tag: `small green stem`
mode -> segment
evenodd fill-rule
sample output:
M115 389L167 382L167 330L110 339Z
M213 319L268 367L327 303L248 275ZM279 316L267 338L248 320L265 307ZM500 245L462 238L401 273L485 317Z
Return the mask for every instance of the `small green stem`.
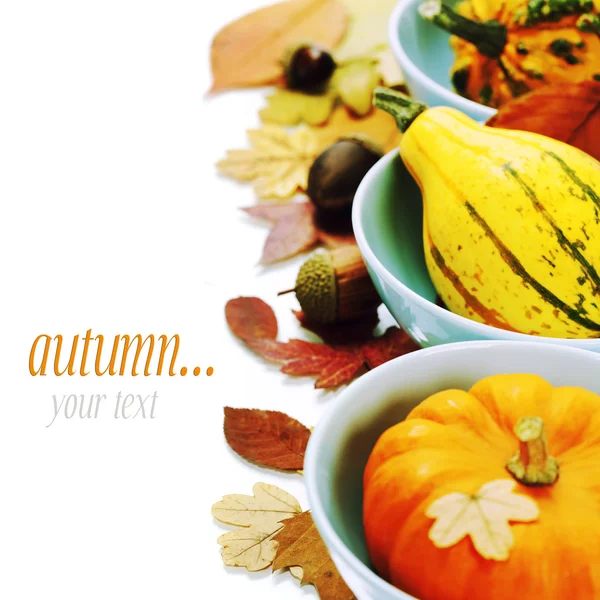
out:
M427 109L425 105L415 101L400 92L384 87L376 87L374 91L373 102L374 106L387 112L395 118L400 131L405 132L411 124L421 113Z
M477 22L460 15L447 6L443 5L440 0L426 0L419 7L419 12L423 18L430 21L439 27L475 45L481 54L490 58L498 58L503 52L507 42L507 28L502 24L496 21Z
M526 417L520 419L514 427L514 431L520 443L519 452L507 462L506 467L516 480L525 485L535 486L552 485L559 477L559 465L555 458L548 454L546 434L542 419L538 417Z

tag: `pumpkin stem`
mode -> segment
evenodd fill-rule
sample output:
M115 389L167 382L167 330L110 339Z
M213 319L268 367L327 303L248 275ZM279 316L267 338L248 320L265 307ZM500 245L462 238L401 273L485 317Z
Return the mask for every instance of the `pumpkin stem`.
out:
M427 109L425 105L418 102L397 91L383 87L376 87L374 91L373 100L373 105L391 114L396 120L398 128L401 132L405 132L418 115Z
M490 58L498 58L503 52L507 42L508 33L506 26L494 20L479 22L463 17L447 6L442 4L440 0L426 0L419 7L419 12L422 17L448 32L461 38L475 45L481 54Z
M546 434L542 419L538 417L524 417L519 420L513 429L520 442L519 452L507 462L506 467L516 480L525 485L534 486L551 485L556 481L559 475L559 465L555 458L548 454Z

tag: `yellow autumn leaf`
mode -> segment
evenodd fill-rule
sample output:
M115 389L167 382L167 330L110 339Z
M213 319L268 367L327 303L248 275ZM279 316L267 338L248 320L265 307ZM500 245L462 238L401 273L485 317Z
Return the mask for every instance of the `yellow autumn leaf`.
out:
M510 550L514 543L514 537L509 525L509 521L531 522L539 518L539 509L535 501L525 495L512 493L517 482L507 479L485 483L475 494L450 493L434 501L426 510L425 515L436 520L429 532L429 537L437 548L445 548L455 545L469 534L476 550L482 557L499 561L508 559Z
M276 486L264 483L256 483L253 487L253 496L238 494L224 496L222 500L214 504L211 511L213 517L222 522L232 525L237 525L245 527L253 526L264 531L275 525L278 525L281 520L290 518L301 512L301 507L295 497Z
M250 130L247 134L252 145L251 149L228 151L226 157L216 164L221 173L240 181L252 181L258 198L272 198L287 199L299 190L306 189L309 169L320 148L319 140L312 130L305 128L298 129L291 133L280 127L266 126L258 130Z
M350 23L347 31L341 43L334 53L337 61L368 55L383 49L387 46L388 24L390 15L399 0L341 0L350 15Z
M360 117L365 116L373 110L372 98L374 89L381 83L381 77L377 68L377 62L369 59L363 59L352 61L336 69L331 81L331 86L337 93L344 104L356 115Z
M278 542L273 539L285 526L279 521L293 517L301 513L300 505L295 497L276 486L264 483L256 483L253 487L253 496L239 494L225 495L223 499L212 506L211 513L216 519L224 523L243 527L221 535L217 541L223 548L222 559L227 566L245 567L249 571L259 571L271 565L276 555Z
M276 554L278 542L272 539L284 526L278 523L274 528L265 530L252 527L231 531L220 536L217 541L224 548L221 555L223 561L227 566L244 567L251 572L263 570L272 564Z
M322 94L309 94L283 89L279 89L267 97L267 106L259 111L260 116L263 121L285 125L295 125L302 122L312 125L320 125L326 122L334 108L336 101L336 95L328 91Z
M378 62L378 70L385 86L390 87L394 87L402 85L405 83L405 78L393 53L390 47L386 47L386 48L376 53L376 55Z

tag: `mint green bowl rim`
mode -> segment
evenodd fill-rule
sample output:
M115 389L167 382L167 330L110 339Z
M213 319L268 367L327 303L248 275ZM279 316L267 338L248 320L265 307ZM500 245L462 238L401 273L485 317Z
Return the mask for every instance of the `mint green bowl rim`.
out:
M443 308L419 295L394 276L382 263L371 248L367 240L362 223L363 214L368 214L366 207L369 200L370 192L373 182L384 175L395 159L402 160L397 148L389 152L371 168L361 182L354 197L352 211L352 224L355 237L362 255L368 266L389 286L400 296L404 297L416 305L426 310L442 322L449 322L454 329L460 329L482 340L534 341L542 343L550 343L587 350L600 351L600 338L556 338L532 335L504 330L468 319ZM455 339L456 342L464 340Z
M388 23L388 39L393 52L403 71L413 78L422 80L431 90L443 100L465 112L479 113L481 121L485 121L495 115L497 110L477 102L467 99L452 91L447 89L431 78L415 65L405 52L398 34L399 25L406 11L411 9L423 0L400 0L391 13Z

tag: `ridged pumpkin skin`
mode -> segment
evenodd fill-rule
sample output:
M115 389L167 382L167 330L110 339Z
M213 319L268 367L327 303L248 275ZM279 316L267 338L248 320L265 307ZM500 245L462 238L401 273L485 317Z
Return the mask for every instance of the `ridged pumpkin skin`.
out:
M389 429L380 437L369 459L364 476L364 528L369 555L377 572L394 585L422 600L566 600L590 600L600 597L600 396L579 388L554 388L541 378L531 375L497 375L480 381L470 391L450 390L431 396L413 410L406 420ZM483 484L500 479L512 479L504 465L519 447L512 429L520 417L538 414L545 422L549 451L560 464L560 476L553 485L533 488L516 483L514 493L530 496L538 503L540 518L532 523L510 523L515 540L507 561L486 560L477 553L468 536L450 548L438 549L427 537L434 521L423 514L433 501L452 492L475 493Z
M483 56L474 45L456 36L450 37L450 44L455 53L456 59L451 72L451 77L458 93L471 100L497 108L524 93L548 85L560 83L575 83L594 79L594 75L600 75L600 37L594 32L585 32L575 27L580 15L568 15L556 22L541 22L526 28L515 23L515 16L519 10L525 10L528 3L521 0L513 0L505 3L479 2L468 0L459 5L458 12L468 18L478 21L497 20L508 27L508 38L506 46L500 59ZM570 53L575 59L568 59L552 51L552 43L557 40L565 40L573 45ZM597 15L600 2L596 2L592 13Z
M423 235L426 264L435 287L448 308L459 315L497 327L533 335L563 338L590 338L600 336L600 163L588 155L568 145L537 134L484 127L452 108L439 107L426 110L415 119L401 139L401 157L422 190L424 207Z

